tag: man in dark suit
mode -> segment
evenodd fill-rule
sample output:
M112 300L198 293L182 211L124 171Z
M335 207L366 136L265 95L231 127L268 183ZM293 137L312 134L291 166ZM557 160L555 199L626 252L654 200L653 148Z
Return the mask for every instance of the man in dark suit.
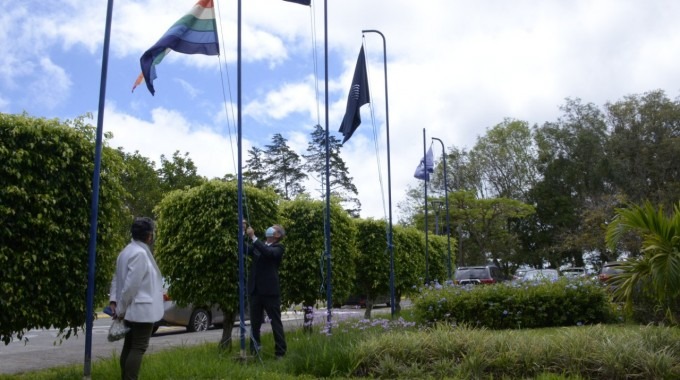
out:
M285 231L281 225L274 225L265 230L266 241L264 242L256 237L251 226L246 229L246 233L252 240L252 245L248 246L247 254L252 258L250 274L248 281L248 290L250 306L250 318L252 333L252 339L250 343L250 351L258 354L260 346L260 331L263 320L263 314L265 310L270 319L275 342L275 355L278 360L286 354L287 349L281 316L281 302L278 270L282 260L285 248L281 241L285 235Z

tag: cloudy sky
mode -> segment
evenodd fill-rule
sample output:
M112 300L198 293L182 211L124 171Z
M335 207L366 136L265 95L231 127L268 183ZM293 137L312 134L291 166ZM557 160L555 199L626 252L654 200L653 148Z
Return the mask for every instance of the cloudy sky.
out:
M672 0L573 0L565 1L477 0L328 0L329 96L329 128L341 140L338 132L359 48L365 43L372 103L362 108L362 124L341 151L359 191L363 217L384 218L387 193L386 112L382 40L375 32L362 36L362 29L377 29L386 36L393 212L398 220L397 203L403 199L407 186L418 184L413 173L423 153L423 127L428 147L435 136L448 147L472 148L478 136L507 117L527 121L532 125L556 120L567 96L599 105L662 88L670 98L678 97L680 86L680 2ZM220 57L192 56L172 53L157 67L156 96L152 96L143 85L132 93L131 86L140 71L139 57L178 19L189 11L195 0L116 0L114 4L104 129L114 135L110 145L141 153L158 163L161 153L171 157L173 151L188 152L202 175L212 178L236 172L236 63L237 0L216 0L222 52ZM63 0L0 0L0 113L26 113L39 117L69 119L89 113L97 115L107 1ZM312 8L277 0L243 0L243 158L250 147L270 144L273 133L281 133L298 153L305 153L310 132L317 123L325 127L324 104L323 2L313 0ZM311 181L307 190L316 195L318 186ZM435 141L435 157L441 157L441 146Z

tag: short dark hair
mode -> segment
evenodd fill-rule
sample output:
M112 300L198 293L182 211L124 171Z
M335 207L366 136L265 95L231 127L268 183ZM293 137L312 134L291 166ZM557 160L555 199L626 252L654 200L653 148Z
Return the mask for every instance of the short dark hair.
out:
M147 237L154 232L155 224L151 218L147 217L136 217L133 222L131 228L131 232L133 240L145 241L149 238Z
M272 226L275 230L277 230L280 235L279 239L283 239L284 238L286 234L285 230L281 225L277 224L276 224Z

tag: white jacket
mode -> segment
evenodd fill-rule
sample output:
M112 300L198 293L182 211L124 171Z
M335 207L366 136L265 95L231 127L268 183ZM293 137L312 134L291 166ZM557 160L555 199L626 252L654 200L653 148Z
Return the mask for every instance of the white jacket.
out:
M116 313L127 321L136 322L152 323L162 319L164 312L162 275L148 246L140 241L132 240L119 254L116 264L116 270L111 284L110 295L110 301L116 302Z

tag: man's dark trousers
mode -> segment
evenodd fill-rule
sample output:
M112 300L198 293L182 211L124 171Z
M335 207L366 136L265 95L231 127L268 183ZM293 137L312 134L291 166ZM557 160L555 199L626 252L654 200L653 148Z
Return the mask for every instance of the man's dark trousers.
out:
M271 321L272 331L274 335L275 345L275 356L280 357L285 355L287 348L285 340L285 336L281 316L281 307L280 296L265 296L254 294L250 294L250 319L252 331L252 337L254 341L250 341L250 346L251 352L256 352L261 345L260 334L261 326L263 322L263 313L265 310ZM256 342L257 346L252 345Z

